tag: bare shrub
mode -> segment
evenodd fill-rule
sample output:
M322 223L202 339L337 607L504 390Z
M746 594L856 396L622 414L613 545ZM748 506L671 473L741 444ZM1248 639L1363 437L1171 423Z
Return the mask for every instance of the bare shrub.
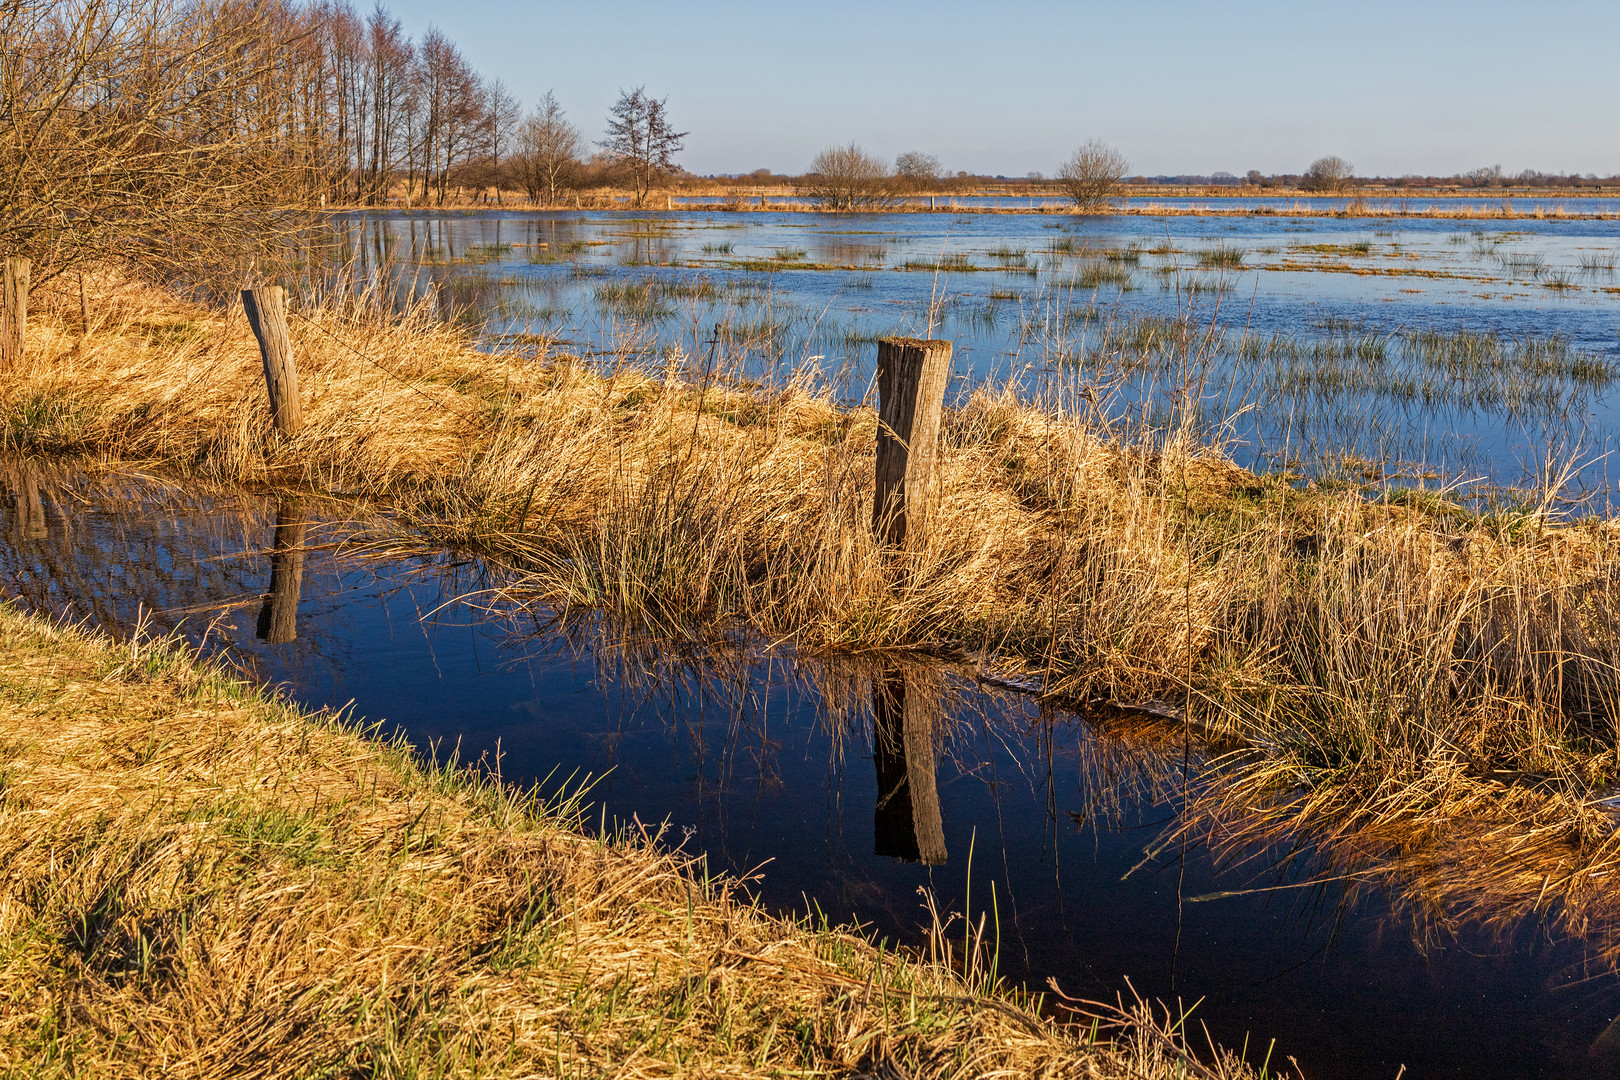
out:
M1129 169L1129 162L1120 151L1099 140L1092 139L1082 144L1071 157L1060 165L1056 175L1057 182L1079 212L1093 212L1106 208L1117 196L1117 189Z
M1353 165L1347 160L1336 155L1327 155L1313 161L1302 178L1300 185L1305 190L1321 192L1341 192L1351 187L1354 182Z
M114 261L167 268L229 266L241 256L225 251L254 243L288 223L286 209L319 203L336 164L324 123L299 107L313 47L305 15L278 4L180 3L160 0L8 0L0 4L0 223L0 252L32 258L38 283L86 260Z
M560 196L579 181L581 172L580 151L583 139L578 128L567 120L553 93L549 90L540 100L518 130L515 153L512 160L515 177L532 202L547 206L555 204Z
M811 170L801 181L801 193L824 209L836 211L881 209L892 205L896 195L897 183L894 174L885 162L867 153L852 141L848 145L830 147L819 153L812 163Z
M895 170L898 177L907 187L918 188L935 186L939 183L942 172L941 161L935 156L919 151L910 151L897 156Z

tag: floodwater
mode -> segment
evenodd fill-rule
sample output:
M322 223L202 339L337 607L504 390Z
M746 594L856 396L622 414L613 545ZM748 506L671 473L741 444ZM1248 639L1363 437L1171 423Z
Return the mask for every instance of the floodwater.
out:
M1455 933L1434 931L1443 901L1426 902L1433 923L1419 924L1386 888L1317 879L1310 851L1271 850L1228 866L1196 842L1165 844L1210 771L1207 750L1155 722L1064 713L976 681L969 673L896 658L813 656L739 645L724 649L622 639L600 623L565 620L502 598L505 579L474 561L446 556L362 558L336 544L380 531L387 523L344 521L335 504L246 494L199 494L133 474L88 474L66 467L0 462L0 592L34 609L91 620L117 634L174 628L306 705L343 708L464 760L497 761L505 780L551 787L592 777L589 817L601 828L640 822L731 874L748 874L768 907L858 920L877 935L918 944L926 888L945 911L989 912L1003 974L1039 988L1051 977L1070 995L1108 998L1131 991L1192 1006L1216 1039L1276 1062L1293 1056L1311 1078L1485 1078L1618 1075L1608 1027L1620 1010L1620 986L1584 943L1531 923L1490 935L1464 922Z
M721 361L758 379L819 378L849 400L869 395L876 339L892 334L949 338L955 345L958 396L978 386L1013 384L1026 396L1092 404L1121 430L1189 421L1246 465L1381 489L1451 485L1497 499L1505 488L1543 493L1558 477L1600 511L1614 498L1610 461L1620 415L1620 220L1462 221L1364 218L926 214L833 215L783 212L491 212L355 215L342 222L343 288L388 281L397 298L425 298L483 330L490 348L558 348L601 364Z

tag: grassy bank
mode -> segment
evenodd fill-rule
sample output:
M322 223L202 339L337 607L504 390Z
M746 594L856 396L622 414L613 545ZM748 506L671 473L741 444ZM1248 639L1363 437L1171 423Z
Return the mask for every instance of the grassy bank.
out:
M528 799L472 772L423 767L406 745L375 741L329 715L306 715L160 641L115 642L0 607L0 1063L5 1076L737 1076L836 1075L963 1077L992 1074L1157 1077L1254 1075L1211 1052L1190 1067L1181 1041L1144 1013L1111 1026L1061 1026L1038 1015L1039 1001L998 992L979 962L968 969L879 948L845 929L770 918L734 888L635 832L605 839L581 833L577 801Z
M712 351L578 361L540 340L498 356L473 351L457 332L424 318L389 321L309 310L293 326L308 427L291 441L269 434L258 355L243 320L134 287L107 285L91 327L80 327L76 295L43 310L31 330L32 366L0 380L0 429L10 450L98 455L236 483L309 487L389 508L400 529L392 544L446 543L484 551L527 572L518 593L555 607L600 609L622 625L673 637L743 631L813 649L921 648L1031 675L1065 701L1167 702L1204 728L1249 748L1221 790L1226 810L1420 858L1464 832L1497 836L1532 912L1588 896L1620 852L1602 796L1620 771L1620 532L1603 520L1559 525L1538 505L1483 516L1416 490L1369 501L1358 488L1308 490L1238 469L1174 423L1152 435L1105 428L1079 382L1035 404L986 389L946 417L937 504L918 544L896 561L873 548L869 525L876 420L870 408L839 408L812 370L742 382L731 367L746 341L725 333Z

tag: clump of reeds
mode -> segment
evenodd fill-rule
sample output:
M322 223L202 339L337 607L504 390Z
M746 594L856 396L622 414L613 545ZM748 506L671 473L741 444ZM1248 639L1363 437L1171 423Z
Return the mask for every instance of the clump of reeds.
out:
M1124 262L1104 260L1083 262L1077 273L1059 282L1059 288L1076 288L1089 290L1108 285L1126 288L1132 283L1133 277L1130 264Z
M1012 1074L1240 1078L1255 1074L1228 1052L1191 1050L1187 1033L1143 1002L1081 1027L1041 1018L1042 999L1001 986L972 935L961 939L978 961L900 953L823 921L772 918L736 883L660 843L661 833L634 824L586 835L587 780L548 796L511 790L492 771L433 762L331 714L307 715L195 659L173 641L136 637L123 645L0 607L0 663L8 671L0 714L0 1064L12 1074L124 1077L493 1076L637 1074L962 1076L961 1067Z
M1230 270L1242 268L1247 253L1243 248L1221 246L1216 248L1199 251L1199 264L1205 268Z

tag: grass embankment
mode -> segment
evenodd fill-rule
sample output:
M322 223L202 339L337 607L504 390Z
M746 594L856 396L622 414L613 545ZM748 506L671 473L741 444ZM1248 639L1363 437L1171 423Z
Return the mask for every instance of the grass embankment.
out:
M1620 771L1620 531L1603 521L1560 525L1535 512L1479 516L1419 492L1369 502L1359 489L1309 491L1243 471L1185 438L1118 438L1099 428L1084 398L1036 406L984 391L946 417L937 506L922 542L897 562L873 548L869 526L876 419L869 408L838 409L808 376L744 385L706 356L629 364L613 375L542 348L539 359L473 352L455 331L420 320L389 325L318 311L293 323L308 427L289 442L269 434L257 351L243 321L130 288L97 302L107 321L83 334L74 301L32 325L30 368L0 379L5 444L17 451L93 454L179 469L229 482L277 482L385 501L412 535L481 549L528 569L527 593L554 606L591 606L629 624L676 636L740 628L813 648L907 647L982 656L1041 676L1052 693L1075 701L1168 699L1202 725L1252 747L1221 793L1251 821L1322 823L1328 842L1416 857L1482 832L1497 838L1526 910L1608 910L1597 886L1620 859L1620 840L1595 797Z
M0 607L0 1067L5 1076L473 1077L872 1075L890 1077L1018 1076L1185 1077L1184 1046L1145 1014L1100 1032L1052 1023L976 975L884 950L847 931L768 917L699 866L636 835L592 839L579 830L576 801L537 802L472 772L423 766L405 744L380 742L326 714L308 716L158 640L119 643ZM1241 1077L1254 1074L1208 1052L1193 1075Z

